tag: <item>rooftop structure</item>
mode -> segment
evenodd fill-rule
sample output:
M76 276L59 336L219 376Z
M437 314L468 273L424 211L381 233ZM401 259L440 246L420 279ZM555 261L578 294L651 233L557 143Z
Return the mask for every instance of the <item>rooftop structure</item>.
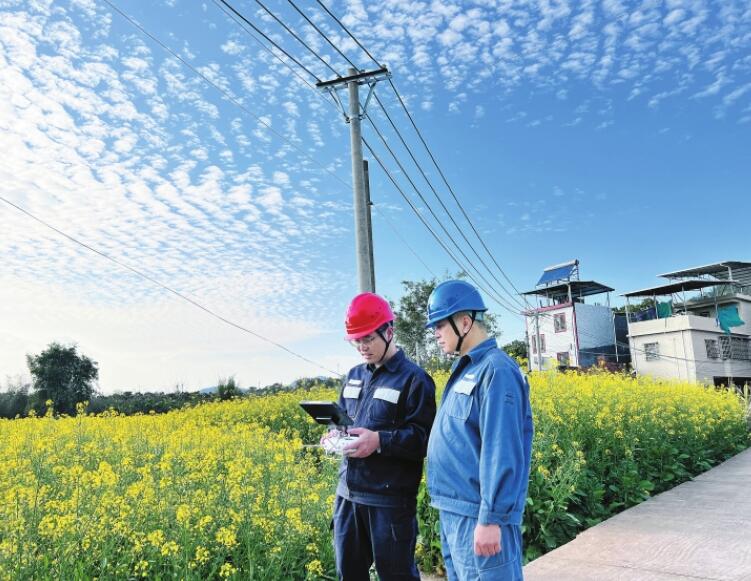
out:
M660 276L670 281L659 285L626 293L629 336L634 368L641 374L703 382L716 385L739 385L751 383L751 262L726 261L667 273ZM644 299L636 305L631 305L631 299Z
M610 307L609 294L614 288L593 280L580 280L580 264L577 259L545 268L534 289L521 293L522 296L535 299L538 305L525 311L530 369L540 369L558 366L563 367L588 367L600 362L611 363L622 363L628 360L625 317L615 315ZM604 294L606 304L586 304L585 298ZM625 347L618 349L619 342Z

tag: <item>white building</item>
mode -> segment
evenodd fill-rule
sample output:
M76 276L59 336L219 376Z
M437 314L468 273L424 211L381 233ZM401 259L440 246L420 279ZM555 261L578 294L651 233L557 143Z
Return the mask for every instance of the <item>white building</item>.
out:
M629 341L634 369L639 374L701 382L714 385L742 385L751 382L751 262L727 261L705 266L663 274L669 283L624 294L627 300ZM640 308L631 307L631 300L642 299Z
M594 281L579 281L579 260L574 261L552 266L545 269L534 290L521 293L524 297L532 297L537 304L525 312L530 370L547 369L560 366L569 367L589 367L603 360L609 363L626 363L630 359L625 345L626 335L625 317L615 315L610 307L609 293L615 289ZM606 294L605 304L586 304L584 298ZM619 342L622 348L615 347Z

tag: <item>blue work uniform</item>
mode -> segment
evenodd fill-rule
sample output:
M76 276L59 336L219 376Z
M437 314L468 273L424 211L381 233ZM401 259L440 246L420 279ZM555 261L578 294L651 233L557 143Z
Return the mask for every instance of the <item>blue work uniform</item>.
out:
M440 511L442 550L449 580L467 581L476 579L513 580L522 579L522 549L521 526L528 485L533 429L528 383L515 361L497 347L496 339L486 339L454 362L429 441L427 480L432 505ZM500 525L502 551L490 558L474 555L474 529L478 523Z
M354 367L346 378L339 400L356 426L379 432L380 450L365 458L342 458L333 519L337 572L343 581L369 581L369 569L374 561L380 580L420 580L414 559L417 532L416 498L429 436L436 411L434 382L428 374L399 351L378 367L365 364Z

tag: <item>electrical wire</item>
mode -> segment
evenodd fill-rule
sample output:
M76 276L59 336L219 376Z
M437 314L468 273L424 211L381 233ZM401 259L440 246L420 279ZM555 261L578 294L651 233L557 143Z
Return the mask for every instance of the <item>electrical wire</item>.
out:
M492 284L488 280L475 266L459 245L453 238L451 234L425 199L423 195L417 187L412 179L391 148L385 138L371 118L366 114L374 130L383 144L394 160L402 173L406 178L419 198L426 207L428 211L465 261L465 265L461 268L471 267L483 281L486 285L492 288ZM513 313L517 313L516 307L510 306L496 295L496 301L506 309Z
M338 77L342 76L335 69L321 56L315 51L302 39L293 31L260 0L255 0L262 8L269 15L276 21L292 36ZM228 4L225 0L221 0L223 3Z
M396 127L393 121L380 100L376 95L377 100L402 143L408 151L412 159L428 183L436 198L448 215L454 225L470 248L490 274L501 287L506 294L510 297L512 302L516 302L523 309L523 305L508 290L493 273L474 247L469 241L464 233L453 218L425 173L410 150L403 137ZM454 244L465 260L467 265L473 268L477 273L489 286L493 286L480 272L448 232L441 221L416 187L412 179L408 177L411 184L433 216L449 238ZM304 16L322 37L352 64L353 64L346 56L319 28L315 26L299 8L290 0L288 0L299 13ZM285 27L285 29L297 39L300 40L297 36L260 1L256 0L267 12ZM399 166L402 171L406 174L404 169L393 152L389 149L390 153ZM377 129L373 123L372 119L368 116L371 123L379 134L379 136L384 143L388 147L383 136ZM507 303L502 300L501 301L506 309L515 312L516 307L509 308ZM321 59L320 55L314 51L307 45L304 45L318 58ZM231 7L226 0L219 0L223 4ZM233 12L239 15L239 13L236 9L232 8ZM243 22L248 22L246 18L242 16Z
M234 14L228 10L220 0L212 0L215 5L231 19L262 48L284 65L299 79L317 94L321 95L318 90L291 65L265 44L252 32L246 28L247 25Z
M521 293L498 262L477 230L447 179L430 148L416 124L404 101L396 88L390 76L388 80L391 87L415 131L457 205L487 254L511 287L516 291L516 295L507 290L482 260L483 264L489 271L495 280L500 284L502 289L511 299L515 303L522 306L522 302L516 296L521 296L525 304L529 307L529 302ZM426 179L441 205L454 223L456 225L452 215L448 210L433 186L417 162L408 146L388 114L385 108L376 95L376 99L389 120L389 121L420 171ZM369 57L379 68L382 66L344 24L325 6L321 0L317 0L318 4L329 14L350 37ZM479 254L469 242L461 229L457 225L457 229L478 258ZM333 43L326 37L330 44Z
M420 173L428 185L434 196L448 216L451 222L482 265L499 286L520 309L524 309L524 305L513 293L512 294L493 272L486 262L480 255L465 234L463 230L457 223L452 214L443 201L407 143L383 104L377 94L374 94L375 99L378 104L385 115L389 123ZM372 119L368 116L368 118L372 123Z
M376 65L379 68L384 68L348 29L325 5L321 0L316 0L319 5L323 8L328 15L336 21L339 25L350 37L367 55Z
M347 56L341 49L332 42L329 38L307 15L297 6L293 0L287 0L297 12L326 40L333 49L337 52L348 62L350 66L356 70L360 70Z
M258 27L251 22L231 5L225 0L218 0L223 4L256 32L262 36L301 68L307 72L311 76L316 79L316 82L321 82L320 78L312 72L272 39ZM109 3L109 0L104 1Z
M4 197L0 195L0 200L61 236L82 247L156 285L224 323L272 345L301 360L336 376L341 377L342 375L266 337L255 331L234 322L204 306L204 305L156 279L150 275L123 262L66 233Z
M391 78L389 76L388 81L392 89L410 122L434 165L457 205L484 249L507 282L516 292L529 307L529 303L516 286L498 262L477 230L447 179L432 151L428 145ZM321 0L316 1L337 23L350 37L368 56L380 69L382 66L353 34L325 5ZM515 296L511 300L518 302ZM508 296L514 296L509 291ZM452 215L447 211L450 217ZM379 102L384 110L383 105Z
M327 167L285 136L277 131L265 120L251 111L243 104L227 91L212 81L182 57L176 53L158 38L147 30L136 21L109 0L102 0L121 16L146 36L161 47L209 85L218 91L233 104L265 127L272 133L292 147L309 160L313 162L320 167L327 173L346 186L350 187L352 186Z
M457 205L483 247L488 254L495 265L507 281L516 292L524 301L528 306L529 303L512 281L503 268L499 264L470 219L468 214L459 200L423 136L416 124L405 103L390 77L388 81L391 87L415 131L426 150L430 158Z
M410 199L402 189L371 146L363 137L363 143L403 198L407 203L418 218L428 230L436 241L456 264L460 269L465 270L462 264L447 247L414 205ZM514 314L519 314L513 310L508 308L503 301L496 296L492 291L489 291L476 280L469 272L468 275L476 285L480 289L489 297L504 308Z
M398 230L395 226L388 218L385 212L377 212L385 221L400 241L434 278L439 278L436 274L425 262L419 255L409 244L404 237L400 234ZM377 206L373 206L374 208Z

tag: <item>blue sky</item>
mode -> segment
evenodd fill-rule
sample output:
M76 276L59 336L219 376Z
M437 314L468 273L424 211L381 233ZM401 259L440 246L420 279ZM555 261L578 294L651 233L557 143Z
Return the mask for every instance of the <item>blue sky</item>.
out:
M334 107L252 39L214 3L111 1L225 92L215 90L102 1L0 1L0 180L3 197L95 248L146 273L222 315L338 372L357 360L341 336L343 310L357 288L354 262L348 128ZM531 289L545 266L579 257L583 276L611 285L619 293L653 284L657 273L727 259L749 260L751 87L751 7L744 1L546 2L362 2L347 0L328 4L379 61L385 62L449 181L500 265L520 290ZM25 354L38 352L52 340L73 341L100 363L102 390L200 388L233 373L244 386L322 373L320 369L222 323L158 287L76 245L0 201L0 375L25 374ZM391 299L400 296L400 282L456 272L456 267L418 221L380 169L371 161L377 287ZM334 75L250 1L232 4L322 79ZM381 82L376 91L469 237L470 232L416 139L387 84ZM345 63L282 1L267 4L339 71ZM373 64L313 1L298 4L362 68ZM522 336L522 320L488 301L501 318L504 342ZM439 208L402 149L398 155L428 201ZM399 144L375 104L369 110L393 147ZM380 146L379 153L413 200L411 188ZM373 145L379 141L366 121L363 134Z

